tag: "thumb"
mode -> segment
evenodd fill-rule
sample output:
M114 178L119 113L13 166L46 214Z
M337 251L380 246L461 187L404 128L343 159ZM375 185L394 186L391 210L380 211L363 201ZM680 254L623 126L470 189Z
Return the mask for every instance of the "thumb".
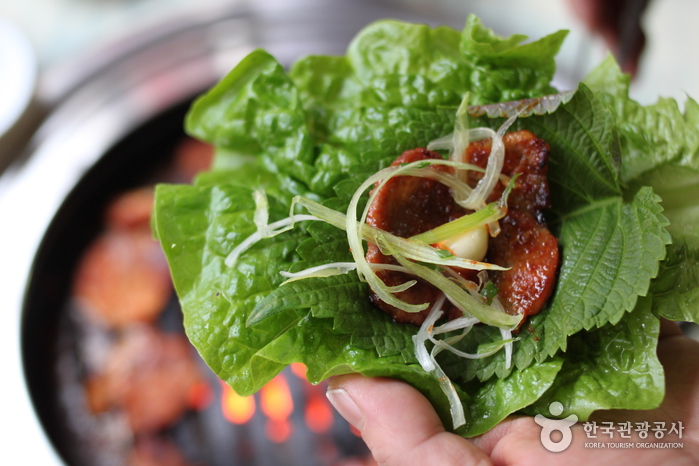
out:
M446 432L438 416L426 398L410 385L396 380L384 378L368 378L358 375L345 375L333 378L330 382L327 394L329 400L341 415L362 433L362 437L378 463L384 465L426 464L455 465L492 465L487 455L471 442L455 434Z

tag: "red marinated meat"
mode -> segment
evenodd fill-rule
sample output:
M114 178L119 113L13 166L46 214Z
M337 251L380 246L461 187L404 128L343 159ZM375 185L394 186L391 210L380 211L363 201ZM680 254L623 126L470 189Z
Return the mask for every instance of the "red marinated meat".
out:
M507 313L515 315L523 312L526 316L538 313L544 306L554 290L559 259L558 241L545 226L538 222L530 212L518 209L511 209L505 218L500 221L501 231L499 235L491 239L488 250L488 261L504 267L510 267L507 271L492 272L490 276L498 289L498 297Z
M90 376L86 382L86 391L89 407L93 413L101 413L117 409L125 413L130 426L135 433L154 432L172 424L180 418L189 407L189 399L191 390L203 381L189 342L183 335L162 333L153 327L146 325L132 325L120 335L119 341L110 351L101 373Z
M114 229L132 229L141 228L150 229L150 223L154 202L154 190L151 186L134 189L120 195L110 203L106 210L105 217L105 221L107 228Z
M548 155L550 150L548 144L528 131L523 130L505 134L503 138L506 151L502 173L510 177L519 173L516 184L508 199L508 209L523 209L538 214L543 210L550 207L550 200L548 182ZM486 139L470 143L467 149L467 162L485 168L491 149L491 139ZM501 195L504 189L503 184L497 184L488 200L490 202L497 200ZM482 172L469 171L469 183L475 186L476 182L482 178Z
M378 193L368 212L368 222L372 225L401 237L409 237L434 228L452 219L462 216L466 211L454 202L448 187L432 179L410 176L398 176L390 179ZM403 164L432 159L442 159L437 153L423 149L414 149L405 152L394 161L390 166L399 166ZM452 168L444 165L433 165L432 169L449 173L453 172Z
M377 195L368 212L367 223L402 237L409 237L429 230L463 215L465 211L454 202L448 187L432 179L409 176L397 176L389 180ZM407 290L396 294L397 298L411 304L433 303L441 293L432 285L418 278L418 282ZM419 325L426 317L430 309L417 313L408 313L384 302L372 290L370 297L372 302L400 322L407 322ZM422 149L415 149L405 152L392 163L393 166L429 159L441 158L437 153ZM380 271L376 273L388 286L399 285L414 278L401 272L391 271ZM367 260L371 263L380 263L397 264L394 259L381 253L378 247L368 243ZM435 170L451 171L451 167L441 166L434 166Z
M555 286L559 261L558 241L544 225L542 211L550 207L548 180L548 157L550 149L547 143L528 131L523 130L506 134L503 138L506 151L502 173L510 177L519 174L515 186L508 199L508 214L500 221L501 233L489 242L487 261L511 269L490 274L498 289L498 298L507 312L513 314L535 315L542 309L553 292ZM485 168L492 140L482 140L470 144L467 150L467 162ZM504 187L498 184L491 195L489 201L498 199ZM482 175L477 172L468 172L474 184Z
M108 206L105 213L106 228L86 250L79 263L74 283L74 293L82 311L94 321L111 328L122 328L132 323L154 322L171 297L172 284L166 260L158 241L154 240L150 225L150 221L154 200L153 187L143 187L126 192L115 198Z
M179 143L175 149L175 167L179 175L184 181L188 182L201 172L208 170L212 166L214 155L214 147L210 144L205 143L196 139L187 137Z
M83 256L78 266L74 287L74 294L82 310L94 321L111 328L121 328L134 322L154 322L171 297L172 285L164 254L149 229L144 228L126 230L109 230L98 237L90 246Z
M542 211L550 206L547 172L549 145L528 131L518 131L504 135L505 157L502 173L510 177L519 173L515 186L508 199L508 215L500 221L501 233L490 240L486 260L511 269L503 272L489 272L498 288L498 297L508 313L515 314L534 315L541 310L552 293L555 285L559 260L558 241L544 225ZM467 213L454 202L448 187L434 180L400 175L389 180L370 206L367 223L402 237L409 237L431 229ZM403 292L395 294L398 298L410 304L433 303L441 293L431 284L418 280L417 284ZM370 297L372 302L400 322L407 322L418 325L424 321L428 312L408 313L385 303L372 291ZM478 166L486 167L492 141L484 140L471 143L467 150L467 161ZM421 148L404 152L392 165L440 157L435 153ZM401 284L415 277L399 272L381 271L376 274L389 286ZM368 244L367 261L374 263L395 263L391 257L383 255L376 246ZM505 187L498 183L488 201L498 200ZM469 183L474 187L483 174L471 171L469 175ZM436 170L452 171L450 167L434 166ZM461 271L467 275L474 273Z

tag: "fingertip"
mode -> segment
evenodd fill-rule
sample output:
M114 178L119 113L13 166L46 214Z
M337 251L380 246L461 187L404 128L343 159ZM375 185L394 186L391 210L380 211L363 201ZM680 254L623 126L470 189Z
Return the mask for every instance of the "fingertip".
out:
M390 423L396 423L398 419L409 424L419 421L421 428L427 429L431 432L439 432L444 430L442 423L434 409L427 399L417 390L408 384L395 379L379 377L366 377L355 374L334 377L330 382L328 388L328 397L333 398L330 403L337 402L357 423L358 416L348 404L350 400L361 414L362 422L370 422L372 426L380 426L385 427ZM360 426L356 425L349 419L347 420L361 430Z
M661 339L678 336L682 336L683 332L678 323L664 318L660 318L660 322L659 339Z
M382 464L423 464L423 462L445 464L462 464L463 459L470 459L465 464L488 463L488 457L471 442L459 436L446 431L433 407L421 393L411 386L403 382L387 378L371 378L358 375L345 375L334 377L329 384L327 394L329 400L346 420L360 430L363 438L377 461Z
M361 432L364 428L365 419L362 411L354 400L342 386L339 386L335 388L329 387L326 392L326 396L330 403L343 418Z
M336 389L341 387L346 384L352 384L354 379L363 379L364 376L357 374L345 374L343 375L338 375L331 377L328 381L328 390Z

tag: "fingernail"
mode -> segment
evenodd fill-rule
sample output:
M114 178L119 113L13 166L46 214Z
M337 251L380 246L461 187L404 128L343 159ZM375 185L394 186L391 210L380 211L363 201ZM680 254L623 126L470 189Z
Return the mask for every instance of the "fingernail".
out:
M343 418L360 431L363 429L364 423L364 417L357 404L343 388L327 390L326 394L327 398Z

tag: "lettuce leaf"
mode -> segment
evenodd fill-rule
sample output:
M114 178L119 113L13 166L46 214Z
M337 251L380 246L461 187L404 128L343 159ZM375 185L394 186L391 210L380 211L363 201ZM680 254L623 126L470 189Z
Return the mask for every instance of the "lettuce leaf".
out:
M529 414L549 415L549 404L555 401L563 404L567 415L576 414L581 422L587 420L592 412L599 409L650 409L660 405L665 391L663 369L657 358L656 351L659 329L659 322L651 311L652 297L640 299L634 314L626 314L619 323L607 325L597 330L580 332L570 339L568 351L562 354L564 362L553 386L535 403L523 411Z
M697 300L696 280L699 275L699 202L699 143L699 104L688 96L683 114L675 100L661 98L656 104L644 107L629 98L629 77L623 74L614 60L610 56L594 70L585 80L608 105L619 121L620 140L625 152L621 172L624 180L632 190L642 186L651 186L656 194L660 196L664 214L670 223L668 230L673 240L668 259L663 263L663 274L653 283L654 308L659 314L669 319L699 322L699 308L696 304Z
M252 190L263 186L270 199L270 221L286 218L291 197L301 193L343 212L352 194L362 181L406 151L452 132L456 109L467 91L475 104L533 97L552 92L554 57L565 35L563 31L523 45L524 36L500 38L471 16L463 32L384 20L369 26L353 40L345 57L305 57L287 71L265 51L255 51L193 105L186 122L189 133L218 146L213 170L199 176L194 186L161 185L157 190L153 226L167 256L184 313L187 334L211 368L241 395L253 394L290 362L304 362L308 378L313 384L333 375L352 372L401 378L415 386L429 398L447 425L451 425L448 403L435 378L420 369L411 340L417 328L398 324L369 303L367 286L353 274L292 282L282 286L280 271L292 271L329 262L351 260L344 232L314 221L256 244L231 268L224 264L229 252L255 230ZM553 114L519 119L515 126L530 130L552 145L549 171L553 202L548 224L561 243L562 262L557 290L547 307L524 326L514 346L514 366L506 368L503 353L468 363L443 353L440 361L467 407L467 425L459 432L469 437L488 430L514 411L540 412L549 399L564 402L581 416L605 407L652 408L662 396L662 372L652 355L659 322L651 310L670 316L669 308L681 301L680 318L690 314L695 295L690 292L697 256L688 241L665 250L671 238L658 194L638 180L668 167L668 160L686 160L686 156L648 161L644 153L667 142L662 135L647 135L646 147L639 142L640 112L667 115L629 103L626 81L606 63L581 86L572 100ZM499 338L499 332L484 326L475 328L461 343L465 350ZM254 326L246 326L247 317L257 308L269 316ZM685 156L694 134L687 127L681 151ZM635 398L617 396L620 388L637 390ZM691 105L682 122L691 122L699 114ZM502 121L481 119L476 123L497 128ZM650 382L637 376L640 369L648 371ZM694 169L689 162L680 169Z
M567 31L559 31L531 43L521 44L527 37L523 35L514 35L508 38L501 38L485 27L477 17L471 15L468 19L462 35L461 48L474 64L474 69L471 75L471 88L465 90L473 93L472 104L476 105L522 99L530 97L533 91L536 95L545 95L557 92L550 84L555 70L554 58L567 35Z
M256 50L243 59L221 82L207 93L200 97L187 116L186 129L191 134L233 154L240 154L261 156L264 162L273 172L282 171L303 182L308 182L312 173L313 147L306 121L306 116L300 101L297 90L281 65L273 57L263 50Z

